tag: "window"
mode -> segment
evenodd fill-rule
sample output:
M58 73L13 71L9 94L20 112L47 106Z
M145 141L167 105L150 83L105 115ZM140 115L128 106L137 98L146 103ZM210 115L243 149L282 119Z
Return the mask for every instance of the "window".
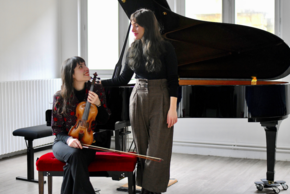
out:
M236 24L240 24L249 26L265 30L269 32L274 33L274 21L275 1L273 0L236 0Z
M253 27L265 30L269 32L274 33L275 25L274 26L275 16L275 0L234 0L230 1L216 0L202 0L204 1L197 0L185 0L185 16L191 18L205 21L218 22L225 22L232 21L229 23L234 23ZM227 21L223 21L222 15L223 13ZM223 7L222 3L226 3ZM231 6L232 3L235 6Z
M222 0L186 0L185 3L185 16L190 18L195 19L206 21L217 22L222 22Z
M102 2L94 0L88 0L88 6L87 10L88 14L88 66L90 69L109 70L114 69L117 62L119 58L119 41L118 8L118 1L102 1ZM108 13L108 9L103 9L110 7L110 11Z
M129 48L134 41L135 39L134 33L133 35L132 31L132 26L131 26L128 39L128 42ZM130 19L128 24L129 26L130 23Z

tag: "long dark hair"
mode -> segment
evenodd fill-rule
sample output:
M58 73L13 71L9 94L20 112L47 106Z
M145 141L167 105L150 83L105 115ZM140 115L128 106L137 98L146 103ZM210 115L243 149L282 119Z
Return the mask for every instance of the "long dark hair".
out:
M160 71L162 65L159 57L164 51L164 47L162 43L164 38L161 36L158 22L154 14L151 10L145 9L140 9L133 13L130 17L130 21L133 21L139 25L144 28L144 34L142 38L134 41L128 51L128 63L129 67L133 70L139 67L141 58L144 57L146 62L145 65L147 71L149 72Z
M84 62L85 64L85 60L83 58L76 56L69 58L64 61L61 68L61 75L62 83L60 93L61 99L58 99L62 101L61 105L62 105L61 109L61 114L66 114L66 105L70 103L71 97L74 94L73 79L74 70L77 65Z

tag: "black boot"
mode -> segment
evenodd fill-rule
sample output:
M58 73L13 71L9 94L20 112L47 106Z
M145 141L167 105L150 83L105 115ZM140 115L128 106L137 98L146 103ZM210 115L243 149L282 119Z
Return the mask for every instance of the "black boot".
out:
M159 192L154 192L148 191L149 193L147 194L162 194Z
M152 192L147 190L143 188L141 190L141 194L162 194L159 192Z
M142 187L141 192L140 194L151 194L151 192L143 188Z

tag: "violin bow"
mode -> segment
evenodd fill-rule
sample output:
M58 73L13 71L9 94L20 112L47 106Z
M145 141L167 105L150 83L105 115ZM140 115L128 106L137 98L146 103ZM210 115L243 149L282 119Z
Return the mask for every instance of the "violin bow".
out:
M137 154L129 152L121 151L107 148L96 146L86 144L82 144L83 148L92 149L101 151L112 152L123 154L134 156L138 157L139 158L145 159L157 162L159 162L163 161L163 159L155 157L148 156L139 154Z

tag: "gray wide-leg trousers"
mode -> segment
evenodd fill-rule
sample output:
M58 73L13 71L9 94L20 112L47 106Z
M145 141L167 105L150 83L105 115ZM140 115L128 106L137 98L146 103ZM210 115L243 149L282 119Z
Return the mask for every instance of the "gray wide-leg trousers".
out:
M167 126L167 115L170 105L170 98L168 92L167 79L149 80L144 80L138 79L131 94L130 101L130 119L135 143L137 148L137 152L140 154L146 155L154 157L162 158L163 162L157 162L149 160L140 159L137 169L137 185L147 190L154 192L166 192L168 183L170 176L170 163L172 152L173 131L173 127L169 128Z

